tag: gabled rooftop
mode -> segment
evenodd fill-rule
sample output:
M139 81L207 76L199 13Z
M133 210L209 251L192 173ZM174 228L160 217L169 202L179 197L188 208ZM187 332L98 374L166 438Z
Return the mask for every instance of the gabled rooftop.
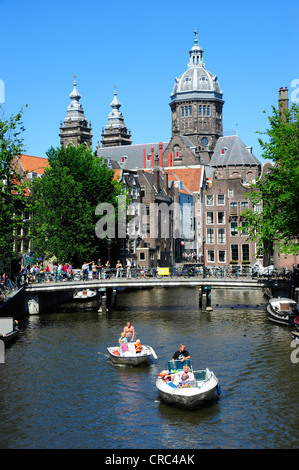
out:
M241 139L236 135L230 136L224 136L219 138L216 144L215 149L210 162L210 166L214 167L221 166L250 165L261 166L261 164L257 158L253 155L251 147L247 147Z

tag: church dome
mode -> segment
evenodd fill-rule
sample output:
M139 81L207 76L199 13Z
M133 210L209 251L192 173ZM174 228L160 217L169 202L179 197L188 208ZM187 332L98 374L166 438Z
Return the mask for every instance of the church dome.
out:
M179 78L175 78L175 82L171 96L171 101L174 102L195 99L201 100L202 99L207 99L222 100L222 93L217 76L206 70L203 60L203 49L198 45L197 32L195 29L195 38L193 46L189 52L190 58L187 69Z

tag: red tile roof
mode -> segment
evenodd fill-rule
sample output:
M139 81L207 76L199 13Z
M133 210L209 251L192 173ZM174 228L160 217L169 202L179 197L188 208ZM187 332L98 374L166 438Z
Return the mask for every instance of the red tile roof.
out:
M191 192L199 192L200 188L201 181L202 175L202 168L174 168L172 169L167 169L163 170L168 174L169 181L173 181L178 180L182 181L183 185Z
M17 157L24 171L30 173L44 174L44 172L45 168L49 166L48 159L46 158L32 156L28 155L24 155L22 154Z

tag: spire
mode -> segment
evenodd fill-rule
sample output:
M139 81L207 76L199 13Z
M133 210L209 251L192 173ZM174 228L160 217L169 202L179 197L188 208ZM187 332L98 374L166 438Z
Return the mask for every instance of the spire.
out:
M76 76L74 73L74 78L73 85L74 87L72 91L69 96L71 100L79 101L81 98L81 96L76 87L77 85L76 80Z
M102 136L103 138L102 142L103 146L122 145L131 145L131 136L130 131L128 132L125 124L123 115L120 110L121 104L117 97L116 85L114 85L114 96L112 101L110 105L112 109L108 117L108 122L105 128L105 132L102 132Z
M193 32L194 32L195 37L194 38L194 44L190 51L189 50L190 60L188 66L188 67L195 66L199 66L204 67L205 65L203 62L203 49L199 46L198 41L198 33L196 27Z
M68 95L71 101L67 109L67 114L63 122L60 126L60 131L61 145L67 146L70 143L77 145L84 143L90 147L92 146L92 133L91 123L89 123L89 128L88 125L87 120L84 114L84 110L82 105L80 102L81 96L77 89L76 75L74 75L73 88L72 92Z

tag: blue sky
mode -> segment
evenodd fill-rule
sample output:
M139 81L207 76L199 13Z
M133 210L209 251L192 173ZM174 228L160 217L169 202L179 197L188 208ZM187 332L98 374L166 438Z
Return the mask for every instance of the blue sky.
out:
M299 0L280 1L276 0L252 0L248 3L232 0L199 1L190 3L174 0L143 2L133 0L121 1L35 0L0 0L0 33L1 47L0 78L5 84L5 102L3 106L7 115L16 113L28 103L23 118L26 130L24 134L25 154L44 157L51 146L59 146L59 124L65 117L75 74L87 120L93 123L93 149L101 138L102 127L106 126L115 85L126 125L131 129L133 143L137 144L170 140L171 134L171 116L169 104L174 80L186 70L194 37L193 30L197 27L199 44L204 50L204 60L207 69L218 76L224 99L223 122L224 133L237 130L245 145L253 145L253 153L260 159L261 152L256 131L264 131L268 126L267 115L271 113L271 105L277 106L278 90L282 85L295 94L294 80L299 81L299 47L298 28Z

